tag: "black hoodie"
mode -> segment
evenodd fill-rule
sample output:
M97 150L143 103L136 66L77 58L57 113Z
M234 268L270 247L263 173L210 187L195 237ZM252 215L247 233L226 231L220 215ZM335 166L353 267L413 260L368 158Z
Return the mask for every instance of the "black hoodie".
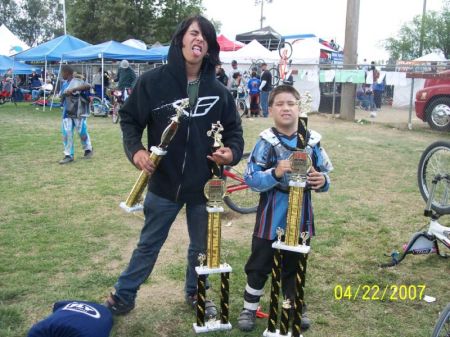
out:
M230 148L233 154L233 164L238 163L242 155L244 143L240 117L237 112L233 98L226 88L215 78L215 67L204 58L201 71L198 98L195 108L186 108L177 132L149 183L149 190L157 195L170 200L180 202L202 203L206 200L203 194L204 185L211 176L207 155L211 153L213 139L207 136L207 131L211 129L212 123L221 122L224 128L222 141L225 146ZM180 47L172 43L168 56L168 64L145 73L139 77L132 93L120 111L121 123L125 152L131 162L135 152L145 148L141 141L144 129L147 128L148 140L148 147L158 146L163 131L170 122L170 117L176 114L171 104L178 100L187 98L187 79L184 58Z

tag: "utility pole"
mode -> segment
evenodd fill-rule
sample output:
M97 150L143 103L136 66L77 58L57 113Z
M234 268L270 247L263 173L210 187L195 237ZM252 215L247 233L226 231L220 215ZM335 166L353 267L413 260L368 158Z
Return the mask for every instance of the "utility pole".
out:
M421 21L421 25L420 40L419 51L419 55L417 56L421 57L423 53L424 36L425 30L425 24L426 6L426 0L423 0L423 9Z
M261 5L260 20L260 28L263 28L263 23L266 18L264 17L263 12L263 8L264 2L271 3L272 3L273 0L255 0L255 5L256 7L259 3Z
M354 69L354 67L357 63L357 52L358 32L359 18L360 0L347 0L346 25L345 34L344 57L344 69ZM342 86L341 95L340 118L351 121L355 120L355 96L356 88L354 83L343 83Z

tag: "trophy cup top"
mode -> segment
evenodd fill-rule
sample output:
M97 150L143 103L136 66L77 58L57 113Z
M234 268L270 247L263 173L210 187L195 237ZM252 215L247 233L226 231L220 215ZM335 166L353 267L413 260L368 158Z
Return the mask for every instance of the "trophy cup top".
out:
M284 230L280 227L279 226L276 230L277 238L278 242L281 242L282 235L284 234Z
M282 305L283 309L290 309L291 307L290 299L286 298L288 299L283 300L283 301Z
M289 157L290 162L292 170L291 175L291 179L296 181L305 180L308 171L310 167L312 162L310 157L308 153L302 149L298 151L294 151Z
M212 137L214 139L213 148L216 149L220 148L221 145L222 135L221 133L224 129L220 121L217 121L217 123L212 123L211 128L208 132L207 130L207 135L208 137Z
M218 178L211 178L205 185L204 190L204 194L205 196L208 200L208 204L214 206L219 206L221 203L225 194L225 183L222 179Z
M171 118L172 121L179 122L179 119L183 116L184 112L184 109L188 107L189 105L189 98L185 98L183 99L182 99L175 101L172 105L175 110L176 114L173 116Z
M309 238L310 237L309 232L302 232L300 235L300 236L302 240L302 245L306 245L306 242Z

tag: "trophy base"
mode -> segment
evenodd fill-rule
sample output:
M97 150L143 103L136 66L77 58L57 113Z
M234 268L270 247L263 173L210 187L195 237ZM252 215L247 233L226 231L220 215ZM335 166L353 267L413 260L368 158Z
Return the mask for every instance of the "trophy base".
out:
M222 324L219 320L215 320L211 321L211 320L207 322L206 321L205 326L198 326L197 323L193 323L193 328L196 334L216 331L225 331L233 329L231 323Z
M128 213L132 213L138 211L142 211L144 207L143 206L142 204L137 204L131 207L127 206L125 202L121 202L119 205L120 207Z
M272 248L277 249L285 250L295 252L304 254L308 254L310 251L310 246L304 245L291 246L287 245L282 242L278 241L276 241L272 244Z
M232 267L227 264L221 264L219 267L215 268L210 268L207 266L197 266L195 269L198 275L205 275L223 273L232 272Z
M287 335L281 335L279 329L277 329L275 333L271 332L270 333L267 329L263 332L263 336L266 337L291 337L291 332L288 332ZM300 335L300 337L303 337L303 335Z

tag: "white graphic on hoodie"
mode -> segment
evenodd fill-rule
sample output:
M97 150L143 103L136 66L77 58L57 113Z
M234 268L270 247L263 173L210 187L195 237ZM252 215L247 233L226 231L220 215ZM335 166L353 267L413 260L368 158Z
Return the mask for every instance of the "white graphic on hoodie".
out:
M219 96L206 96L202 97L198 97L197 103L193 110L193 111L190 112L184 109L183 110L185 116L196 117L200 117L206 115L213 107L218 101L219 100ZM172 103L172 105L175 109L179 108L184 101L184 99L180 99Z

